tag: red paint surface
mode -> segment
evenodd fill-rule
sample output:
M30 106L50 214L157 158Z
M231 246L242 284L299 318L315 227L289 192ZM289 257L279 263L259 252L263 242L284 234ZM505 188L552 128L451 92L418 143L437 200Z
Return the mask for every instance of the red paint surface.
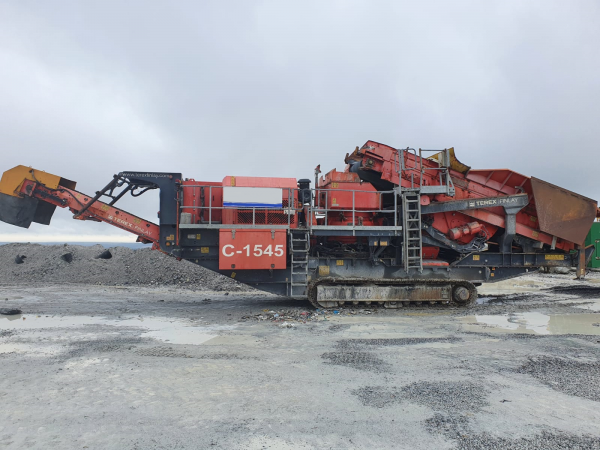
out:
M223 205L223 191L221 182L214 182L196 181L192 179L181 182L183 193L183 202L181 212L192 214L192 224L204 223L208 223L210 218L211 223L220 223L222 219L222 210L220 209Z
M286 230L251 230L237 229L234 234L231 229L221 229L219 235L219 270L275 269L286 269L286 238L287 234ZM265 253L265 251L272 253L271 255Z

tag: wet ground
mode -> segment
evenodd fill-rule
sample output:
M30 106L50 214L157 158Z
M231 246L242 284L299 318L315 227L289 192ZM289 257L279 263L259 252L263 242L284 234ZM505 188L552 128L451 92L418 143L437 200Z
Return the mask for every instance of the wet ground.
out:
M21 308L21 315L0 316L0 448L121 449L297 449L538 449L600 449L600 280L593 276L583 283L573 281L570 275L536 275L480 288L479 304L467 309L432 307L403 309L351 308L317 312L307 304L265 295L204 292L166 288L109 287L81 285L1 286L0 308Z

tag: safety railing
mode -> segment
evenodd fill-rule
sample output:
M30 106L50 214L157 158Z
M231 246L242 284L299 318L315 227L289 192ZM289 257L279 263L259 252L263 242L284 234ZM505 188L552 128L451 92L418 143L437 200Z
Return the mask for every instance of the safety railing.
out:
M398 228L398 216L396 212L398 208L398 198L394 191L380 191L374 192L344 189L327 189L320 188L311 191L316 191L322 201L317 202L318 206L309 208L309 218L308 216L309 227L314 227L312 218L322 219L325 223L319 227L336 227L345 229L362 227L374 229L383 227L365 226L357 223L357 217L362 218L362 214L369 213L385 215L389 215L393 225L384 226L384 228L394 229ZM339 196L342 193L351 193L352 197L352 208L342 208L335 206L329 207L330 201L335 195ZM330 224L330 212L343 214L348 212L351 217L351 223L344 226ZM378 207L374 209L357 208L357 194L362 200L371 195L376 197ZM385 194L393 196L393 210L384 208L383 200Z
M414 148L398 149L394 162L395 168L401 181L403 173L410 172L410 188L403 187L399 185L399 191L419 191L422 193L434 194L441 193L452 196L454 195L454 186L448 170L450 163L450 154L448 149L440 150L419 149L418 153ZM434 153L441 153L442 159L437 167L428 167L424 162L425 160L430 161L422 155L427 152ZM427 171L437 171L438 185L424 185L424 176ZM418 186L415 182L415 172L417 173L418 179ZM412 160L413 164L408 163Z
M296 221L297 213L302 210L298 205L295 193L299 189L282 188L281 207L271 206L256 206L239 204L234 206L213 206L213 194L219 193L223 199L224 185L203 185L185 184L182 189L199 189L205 191L204 200L205 204L196 205L195 195L192 204L186 204L184 199L180 206L181 219L179 224L180 228L282 228L290 228ZM189 224L182 215L190 211L191 219ZM265 189L261 187L243 187L247 189ZM223 223L224 219L228 223Z
M194 185L186 184L183 189L196 188L204 189L204 204L198 204L194 195L191 204L181 203L180 212L190 214L189 220L182 214L179 226L183 228L294 228L299 226L304 228L356 230L402 230L398 220L398 197L394 190L372 192L368 191L345 189L331 189L323 188L311 189L311 203L300 204L298 200L300 188L282 188L282 207L241 205L229 206L214 206L212 200L215 193L223 194L223 185ZM388 218L386 226L363 225L364 216L369 213L376 214L380 217ZM343 195L352 197L351 207L337 206L335 199ZM347 218L344 225L331 223L331 213L340 214ZM365 209L363 202L375 207ZM258 186L250 189L264 189Z
M420 183L422 193L426 193L435 194L439 193L454 196L455 190L452 180L449 174L450 158L450 154L449 149L439 150L419 149L419 157L421 166ZM441 160L438 167L426 167L423 163L424 158L422 154L426 152L432 153L436 152L442 155ZM435 185L423 186L423 179L424 175L427 170L432 171L438 171L438 177L439 185Z

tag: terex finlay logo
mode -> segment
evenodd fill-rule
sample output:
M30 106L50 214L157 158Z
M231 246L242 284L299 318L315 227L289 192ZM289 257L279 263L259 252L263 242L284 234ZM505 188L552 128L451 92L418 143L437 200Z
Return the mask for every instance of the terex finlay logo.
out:
M469 201L469 208L487 207L502 206L518 203L519 199L514 197L510 197L506 198L496 198L477 200L473 201Z

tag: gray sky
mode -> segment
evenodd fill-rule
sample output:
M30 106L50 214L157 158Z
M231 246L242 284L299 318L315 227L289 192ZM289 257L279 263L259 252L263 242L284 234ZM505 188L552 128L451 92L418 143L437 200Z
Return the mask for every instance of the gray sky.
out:
M540 178L596 199L600 198L600 151L600 3L596 1L297 1L93 1L79 2L17 0L0 2L0 130L1 172L21 163L77 181L79 190L93 194L121 170L175 171L198 180L220 181L227 175L312 177L314 167L342 169L345 154L370 139L398 147L433 148L455 147L460 160L475 168L506 168ZM69 211L57 210L50 228L34 224L28 231L0 223L0 240L135 240L135 236L106 225L71 220ZM155 220L159 201L150 195L122 204L144 218Z

